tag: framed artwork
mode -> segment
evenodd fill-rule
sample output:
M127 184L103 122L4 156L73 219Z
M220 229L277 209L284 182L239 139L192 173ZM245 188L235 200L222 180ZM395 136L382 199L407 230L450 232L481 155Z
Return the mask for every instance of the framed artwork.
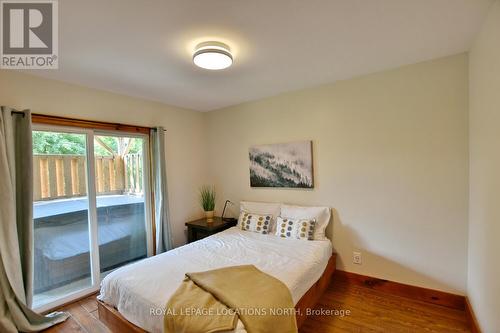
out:
M251 146L249 150L250 174L250 183L251 187L267 187L290 188L313 188L313 171L312 148L312 141L302 141L297 142Z

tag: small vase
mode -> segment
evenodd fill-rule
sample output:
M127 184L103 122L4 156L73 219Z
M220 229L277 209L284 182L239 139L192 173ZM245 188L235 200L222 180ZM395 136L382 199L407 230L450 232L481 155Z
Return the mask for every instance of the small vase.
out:
M214 221L214 212L213 210L211 211L205 211L206 219L207 219L207 223L210 223Z

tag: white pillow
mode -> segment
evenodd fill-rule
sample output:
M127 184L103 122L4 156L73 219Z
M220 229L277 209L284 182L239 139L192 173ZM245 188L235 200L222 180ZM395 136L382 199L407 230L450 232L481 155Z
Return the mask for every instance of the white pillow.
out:
M265 215L272 215L273 219L271 225L271 229L268 231L274 231L274 226L276 222L277 217L280 216L281 208L281 203L258 202L246 201L240 201L240 212L244 211L256 214ZM238 226L241 228L240 222L242 221L238 220Z
M314 240L314 233L316 222L314 219L310 220L302 219L302 220L278 217L277 220L276 231L275 235L284 238L290 238L304 240Z
M264 234L268 234L270 230L272 221L272 215L261 215L254 213L250 213L243 211L240 214L241 228L242 230L254 232Z
M281 216L285 218L296 219L306 219L310 220L315 219L317 223L315 228L314 235L314 240L326 240L325 230L330 220L331 215L331 211L329 207L315 207L287 205L283 204L281 207Z

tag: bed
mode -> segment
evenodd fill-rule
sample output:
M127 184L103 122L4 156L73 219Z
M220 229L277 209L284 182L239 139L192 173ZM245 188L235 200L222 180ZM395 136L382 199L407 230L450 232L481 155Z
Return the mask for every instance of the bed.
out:
M279 279L289 288L296 308L312 307L327 286L335 268L335 255L332 255L332 246L330 240L314 241L307 241L292 239L282 239L273 235L268 235L250 232L234 227L201 240L121 268L107 275L101 285L101 290L98 300L100 319L109 326L123 332L162 332L163 322L163 310L170 297L181 283L186 272L204 271L223 267L246 264L252 264L261 270ZM243 324L239 321L236 332L245 332ZM296 318L299 326L306 317L302 315Z

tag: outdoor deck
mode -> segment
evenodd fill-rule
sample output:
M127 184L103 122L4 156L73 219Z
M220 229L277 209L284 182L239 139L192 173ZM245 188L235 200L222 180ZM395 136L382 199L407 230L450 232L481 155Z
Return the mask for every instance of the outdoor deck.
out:
M89 277L91 276L88 197L75 197L77 198L60 199L35 202L34 206L35 270L35 293L45 293L52 290ZM146 257L147 253L146 242L144 196L122 194L120 195L103 195L97 197L97 215L100 270L104 272L134 260Z
M74 197L72 198L51 200L47 201L39 201L34 203L34 215L33 217L35 220L51 216L55 216L89 210L88 209L88 197ZM109 207L127 205L140 203L144 203L144 196L128 195L123 194L121 195L109 195L97 196L97 208Z

